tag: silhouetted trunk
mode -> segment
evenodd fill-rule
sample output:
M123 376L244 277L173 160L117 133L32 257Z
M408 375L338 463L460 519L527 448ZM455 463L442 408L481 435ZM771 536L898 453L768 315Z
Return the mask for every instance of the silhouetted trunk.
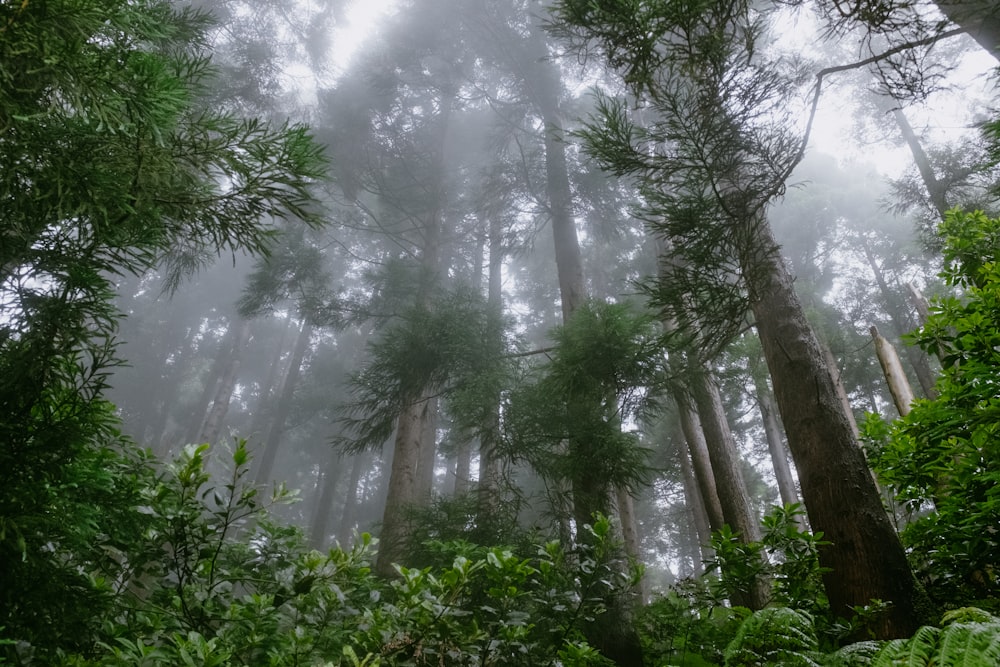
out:
M462 496L468 493L470 487L471 461L473 446L472 441L467 438L463 438L458 445L456 453L453 485L451 493L455 496Z
M282 390L273 421L271 422L258 464L255 476L256 484L266 484L272 481L273 468L291 410L294 398L294 394L298 384L304 359L310 343L313 326L306 320L302 325L298 335L286 375L282 385Z
M799 475L802 493L813 530L822 531L830 544L820 549L820 563L830 571L823 577L832 612L843 618L851 618L853 607L867 605L875 598L892 604L884 617L877 620L873 629L879 638L911 636L921 623L919 593L901 544L886 513L817 338L807 320L770 229L765 220L749 220L752 246L740 256L744 275L753 277L748 290L767 364L772 377L774 393Z
M362 472L367 468L371 457L369 453L365 452L354 455L349 480L345 492L344 506L337 534L339 544L342 549L347 550L353 542L356 520L356 511L361 490L359 484Z
M255 407L251 424L247 437L262 440L265 435L264 429L269 417L273 416L274 412L273 400L278 378L282 376L282 366L287 336L293 325L293 320L290 317L283 328L278 342L273 351L273 356L264 381L260 389L258 401Z
M479 443L479 470L478 511L481 518L495 517L499 506L500 498L501 465L496 451L499 440L500 418L499 409L501 397L496 395L493 409L488 418L490 423L484 424ZM487 297L489 312L498 315L503 312L502 280L502 272L504 256L502 218L494 213L489 220L489 251Z
M1000 62L1000 8L994 0L937 0L936 5L950 20L964 30L984 49Z
M185 444L197 442L202 431L208 413L212 406L213 399L217 392L221 378L230 361L239 332L239 327L230 322L223 340L219 343L211 366L203 381L201 392L195 406L195 411L185 434Z
M228 410L240 368L242 350L249 338L250 332L250 321L244 320L237 326L237 334L228 359L216 387L211 406L206 415L199 432L197 442L214 444L218 442L224 420Z
M342 458L340 452L331 447L325 469L322 476L319 498L315 506L309 534L312 548L318 550L323 550L329 542L329 531L336 491L341 475Z
M184 340L179 350L176 354L169 376L169 380L163 383L163 387L160 393L160 399L156 406L155 418L150 431L148 441L157 455L164 460L168 457L171 445L177 443L170 443L166 437L171 414L180 393L185 374L194 354L193 340L195 331L193 327L188 329Z
M905 142L910 150L912 157L927 191L932 204L943 220L946 211L950 208L947 201L947 188L936 176L929 158L924 150L920 141L902 110L896 107L892 112Z
M677 454L680 464L687 511L691 514L698 550L698 556L693 559L694 570L692 574L697 575L704 571L703 562L711 558L715 552L710 548L711 536L711 529L705 504L697 482L688 449L684 448L678 448Z

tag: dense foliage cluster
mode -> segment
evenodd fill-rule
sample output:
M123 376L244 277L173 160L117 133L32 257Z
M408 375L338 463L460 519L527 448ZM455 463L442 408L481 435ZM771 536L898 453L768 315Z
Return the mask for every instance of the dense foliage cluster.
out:
M880 478L915 515L915 520L907 526L903 534L914 551L915 563L931 593L942 600L994 605L1000 589L998 578L1000 546L1000 475L997 433L1000 404L996 372L1000 357L1000 266L997 261L1000 244L1000 219L990 218L981 212L967 213L951 211L941 226L945 267L940 277L957 291L934 300L930 319L913 336L914 342L941 359L942 371L937 383L938 398L918 401L906 417L888 426L874 419L867 424L873 441L872 462Z

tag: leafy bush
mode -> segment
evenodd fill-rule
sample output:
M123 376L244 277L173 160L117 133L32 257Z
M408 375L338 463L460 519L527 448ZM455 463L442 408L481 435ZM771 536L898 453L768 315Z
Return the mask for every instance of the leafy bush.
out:
M881 482L892 489L910 509L925 514L906 527L902 537L912 553L915 569L929 591L939 602L995 606L1000 590L1000 530L1000 430L1000 387L996 380L1000 359L1000 222L979 213L949 212L940 230L944 238L945 281L964 293L935 300L928 323L913 336L914 341L929 352L940 355L943 370L937 384L938 399L918 401L907 416L887 426L871 418L866 426L870 458Z
M325 554L306 549L300 531L269 522L268 508L295 498L281 487L265 498L244 480L249 464L245 443L238 440L227 479L216 485L206 470L207 445L186 447L176 462L142 488L137 514L145 520L142 536L120 554L116 580L105 582L106 607L95 610L93 629L80 637L80 649L61 653L60 663L79 666L170 665L379 665L607 665L608 661L584 639L593 628L606 622L607 601L631 592L635 576L621 573L609 520L601 518L588 528L591 540L569 555L555 542L536 547L528 558L505 548L441 543L438 552L457 552L450 565L420 569L397 566L398 576L388 581L374 576L369 566L374 541L365 535L351 552L334 549ZM20 642L15 647L23 659L48 647Z

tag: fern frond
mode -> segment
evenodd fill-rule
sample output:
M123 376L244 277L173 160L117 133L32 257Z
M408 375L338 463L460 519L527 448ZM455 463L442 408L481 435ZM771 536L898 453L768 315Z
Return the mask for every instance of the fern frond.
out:
M1000 620L986 612L975 608L965 608L948 612L943 619L944 629L927 626L920 628L914 636L907 640L894 640L888 643L871 663L872 667L894 667L901 665L908 667L981 667L987 665L1000 665ZM976 619L971 622L962 622L968 619Z
M868 667L873 664L875 658L885 645L885 642L871 640L853 643L843 647L828 656L823 662L824 667Z
M760 665L779 665L799 667L819 667L816 659L818 643L811 615L805 612L783 607L759 610L744 621L725 653L725 667Z
M943 632L941 638L938 665L960 667L977 667L985 665L1000 665L1000 624L995 623L959 623L948 626Z
M894 640L889 642L872 663L874 667L895 667L901 665L909 667L930 667L937 653L940 629L932 626L922 626L911 639L903 640Z

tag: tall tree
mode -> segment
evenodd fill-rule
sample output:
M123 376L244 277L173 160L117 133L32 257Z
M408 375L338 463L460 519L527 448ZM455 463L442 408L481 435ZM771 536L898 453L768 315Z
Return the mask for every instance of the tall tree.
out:
M670 3L651 3L629 8L569 1L558 4L560 20L578 35L597 41L611 64L621 70L637 96L657 118L653 129L630 123L625 105L606 99L601 120L587 132L590 148L611 170L640 177L648 213L657 228L672 236L701 275L688 295L707 294L723 328L709 334L709 340L742 326L745 294L757 325L812 526L832 542L820 552L821 562L831 570L824 582L835 614L849 616L853 607L879 599L893 602L890 610L875 628L880 637L906 636L918 626L916 585L901 546L881 502L817 338L807 320L764 213L767 203L781 192L790 169L799 159L798 140L777 120L788 106L793 83L757 47L766 27L747 2L701 3L697 11Z

